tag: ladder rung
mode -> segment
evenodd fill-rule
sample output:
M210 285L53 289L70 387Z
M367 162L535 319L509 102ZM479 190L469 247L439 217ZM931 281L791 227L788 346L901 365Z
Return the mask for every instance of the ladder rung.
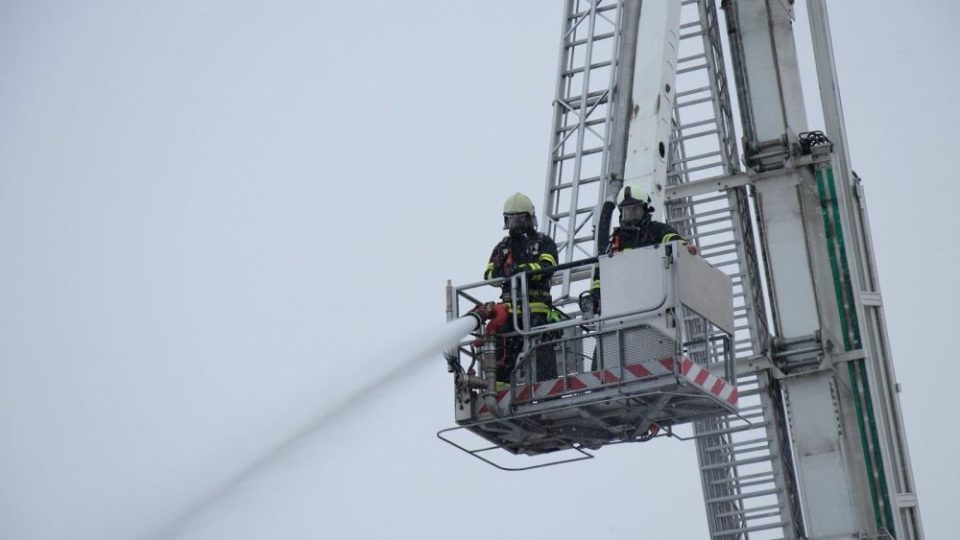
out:
M711 485L719 485L732 484L744 480L750 481L751 480L763 478L768 478L771 480L775 479L775 474L771 471L768 472L756 473L748 475L717 480L711 482Z
M754 396L759 393L759 389L746 390L740 391L739 382L738 385L738 397L741 399Z
M588 108L605 101L604 99L608 94L607 90L588 92L586 103L583 103L583 95L572 96L562 100L565 106L564 110L568 112L579 110L583 107Z
M702 103L713 102L713 95L702 98L681 102L678 100L675 105L676 108L684 108Z
M681 58L678 58L677 63L678 65L683 63L706 58L706 53L700 53L698 54L689 56ZM683 93L678 93L677 95L678 97L685 94L693 93L704 90L708 90L712 87L707 86L700 89L688 91Z
M730 452L731 455L740 455L759 452L767 451L767 453L772 453L769 441L764 441L764 444L757 444L750 446L745 446L735 449Z
M605 117L584 122L578 122L572 125L562 127L555 132L556 134L560 135L565 134L570 131L573 131L579 129L581 125L588 127L592 127L598 125L603 124L607 121Z
M558 192L564 189L569 189L575 186L575 185L579 186L586 185L600 181L600 177L595 176L592 177L581 179L577 183L572 182L559 184L555 186L550 187L551 192Z
M692 219L687 219L674 221L670 221L670 223L681 223L692 222L693 227L701 228L717 224L721 224L730 225L730 215L725 211L720 212L727 215L720 215L717 217L710 217L710 213L705 213L693 216ZM710 219L702 219L705 217Z
M740 262L736 260L729 260L731 261L714 262L713 261L712 266L716 268L720 268L737 264Z
M755 452L760 452L766 450L769 455L770 451L770 444L765 440L763 445L757 445L755 442L753 446L747 446L721 452L719 451L711 451L710 454L717 454L720 456L728 457L752 453Z
M676 127L674 131L681 131L689 129L695 127L711 124L716 125L716 118L709 118L707 119L693 122L686 124L682 124Z
M719 129L713 129L711 130L704 131L693 133L688 135L684 134L676 140L680 141L685 141L695 139L701 137L712 135L719 133Z
M732 210L727 204L719 205L709 203L716 202L726 202L727 194L723 193L710 193L711 198L701 197L699 198L687 199L682 202L671 203L669 207L673 214L688 215L692 215L696 216L705 214L707 212L713 212L722 211L732 215Z
M785 526L786 522L782 521L775 523L767 524L737 529L733 529L718 531L712 534L712 537L719 537L731 535L736 536L746 533L777 528L781 528Z
M569 49L574 48L578 46L583 45L591 41L595 43L614 37L617 34L614 32L606 32L608 33L597 34L590 38L589 37L572 41L565 44L565 48Z
M583 11L574 13L567 17L568 20L574 20L582 18L588 15L592 12L592 9L588 9ZM612 4L596 8L596 13L599 14L608 11L613 10L618 8L620 6L617 4Z
M606 60L600 62L579 67L563 71L561 75L565 77L569 77L577 74L582 73L587 70L593 71L594 70L610 66L612 64L612 60Z
M767 479L761 479L749 481L745 481L739 482L736 485L738 489L768 485L776 486L775 478L771 472L771 477Z
M723 161L700 166L691 168L685 168L680 171L668 173L668 177L675 177L689 174L695 172L723 166Z
M707 250L718 248L725 248L733 246L735 250L736 242L730 241L723 241L710 244L700 245L701 252ZM738 284L734 283L733 285L735 286Z
M563 161L575 158L579 155L584 156L595 154L603 151L603 147L593 147L595 148L585 149L578 153L576 152L562 155L554 158L554 162Z
M714 504L723 502L738 501L742 501L747 499L779 494L779 490L775 488L774 489L764 490L753 492L743 493L707 499L705 502L709 504Z
M557 220L569 217L571 213L568 211L555 214L550 214L547 216L551 219ZM575 215L580 215L592 212L595 209L591 207L592 208L580 208L575 211Z
M768 443L771 441L765 437L758 437L758 438L745 441L738 441L732 444L720 444L704 448L704 452L715 452L718 450L728 450L734 448L763 442L764 443Z
M715 151L711 152L705 153L686 157L679 161L673 162L678 164L710 158L715 157L720 155L722 153L719 151Z
M762 412L758 413L750 414L740 414L736 417L730 420L731 424L735 422L742 422L746 421L748 422L753 419L762 419L764 416Z
M728 249L714 253L705 253L704 250L700 250L701 257L708 260L714 257L718 257L728 255L736 255L738 250L734 247L735 248Z
M748 522L773 517L779 518L781 520L779 522L781 527L784 522L782 519L782 514L779 510L774 512L770 512L748 516L742 519Z
M765 424L752 424L748 425L742 425L697 433L697 437L706 437L716 435L722 435L735 433L748 431L752 429L756 429L760 427L765 427Z
M729 512L726 512L715 515L718 517L740 516L746 519L755 519L762 516L758 515L754 516L747 516L747 514L752 514L758 512L762 512L772 510L778 510L772 515L779 515L780 505L766 505L763 506ZM767 515L763 515L762 517L768 517Z
M731 243L727 244L714 244L710 249L715 249L715 253L708 253L705 255L700 255L705 259L711 260L710 259L732 255L736 257L739 257L736 244ZM700 253L704 253L708 249L705 247L700 245ZM738 285L732 284L734 288Z
M687 239L695 239L718 234L728 233L733 231L733 227L728 227L726 228L720 229L713 231L707 231L692 235Z
M715 193L710 193L703 197L696 198L689 204L690 206L701 205L728 199L726 193L713 194ZM670 186L681 185L685 182L678 182Z
M705 62L703 63L697 64L693 66L685 67L677 70L676 73L678 75L689 73L702 70L709 68L709 64Z

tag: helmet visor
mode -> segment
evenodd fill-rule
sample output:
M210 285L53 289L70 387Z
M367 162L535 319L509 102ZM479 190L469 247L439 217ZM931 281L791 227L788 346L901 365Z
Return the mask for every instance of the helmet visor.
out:
M642 221L647 211L647 205L644 203L636 203L632 204L626 204L621 207L621 222L628 223L638 223Z
M531 221L530 214L526 213L504 213L504 229L507 229L511 231L521 231L530 228L530 223Z

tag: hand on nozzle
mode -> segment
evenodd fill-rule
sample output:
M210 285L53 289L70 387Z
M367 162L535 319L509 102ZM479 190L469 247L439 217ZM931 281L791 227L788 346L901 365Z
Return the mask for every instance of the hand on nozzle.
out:
M476 305L471 311L471 313L474 313L481 317L482 320L489 320L493 315L493 310L494 302L486 302L488 303L480 304Z
M487 312L485 304L479 304L469 311L470 314L474 314L480 317L481 320L485 320L489 318L488 312Z

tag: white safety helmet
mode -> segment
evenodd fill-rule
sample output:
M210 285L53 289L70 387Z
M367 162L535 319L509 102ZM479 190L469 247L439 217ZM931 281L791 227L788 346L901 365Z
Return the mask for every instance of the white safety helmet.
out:
M649 196L643 188L636 184L624 184L617 196L617 206L622 207L625 203L628 204L645 203L649 204L651 200Z
M504 228L508 230L513 234L535 229L535 209L531 200L523 194L518 192L507 198L503 206Z
M527 213L531 215L535 215L535 209L533 204L529 198L523 194L518 192L507 198L502 209L504 214L510 214Z

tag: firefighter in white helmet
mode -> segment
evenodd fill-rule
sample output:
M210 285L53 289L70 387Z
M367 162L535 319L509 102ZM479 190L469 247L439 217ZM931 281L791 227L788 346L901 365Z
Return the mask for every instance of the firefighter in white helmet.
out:
M531 328L551 322L554 311L551 300L550 285L551 271L545 271L557 264L557 246L551 237L536 230L536 218L534 206L528 197L520 193L516 193L507 198L503 207L504 228L509 233L494 247L484 274L486 280L511 276L519 272L532 271L528 279L528 302ZM500 364L497 374L497 381L508 382L517 357L523 346L523 337L517 336L505 339L498 353ZM537 381L556 377L556 368L551 351L537 349ZM509 306L512 302L510 281L501 283L501 300ZM504 334L514 331L512 313L508 323L503 329ZM517 307L521 306L522 302L518 298Z

